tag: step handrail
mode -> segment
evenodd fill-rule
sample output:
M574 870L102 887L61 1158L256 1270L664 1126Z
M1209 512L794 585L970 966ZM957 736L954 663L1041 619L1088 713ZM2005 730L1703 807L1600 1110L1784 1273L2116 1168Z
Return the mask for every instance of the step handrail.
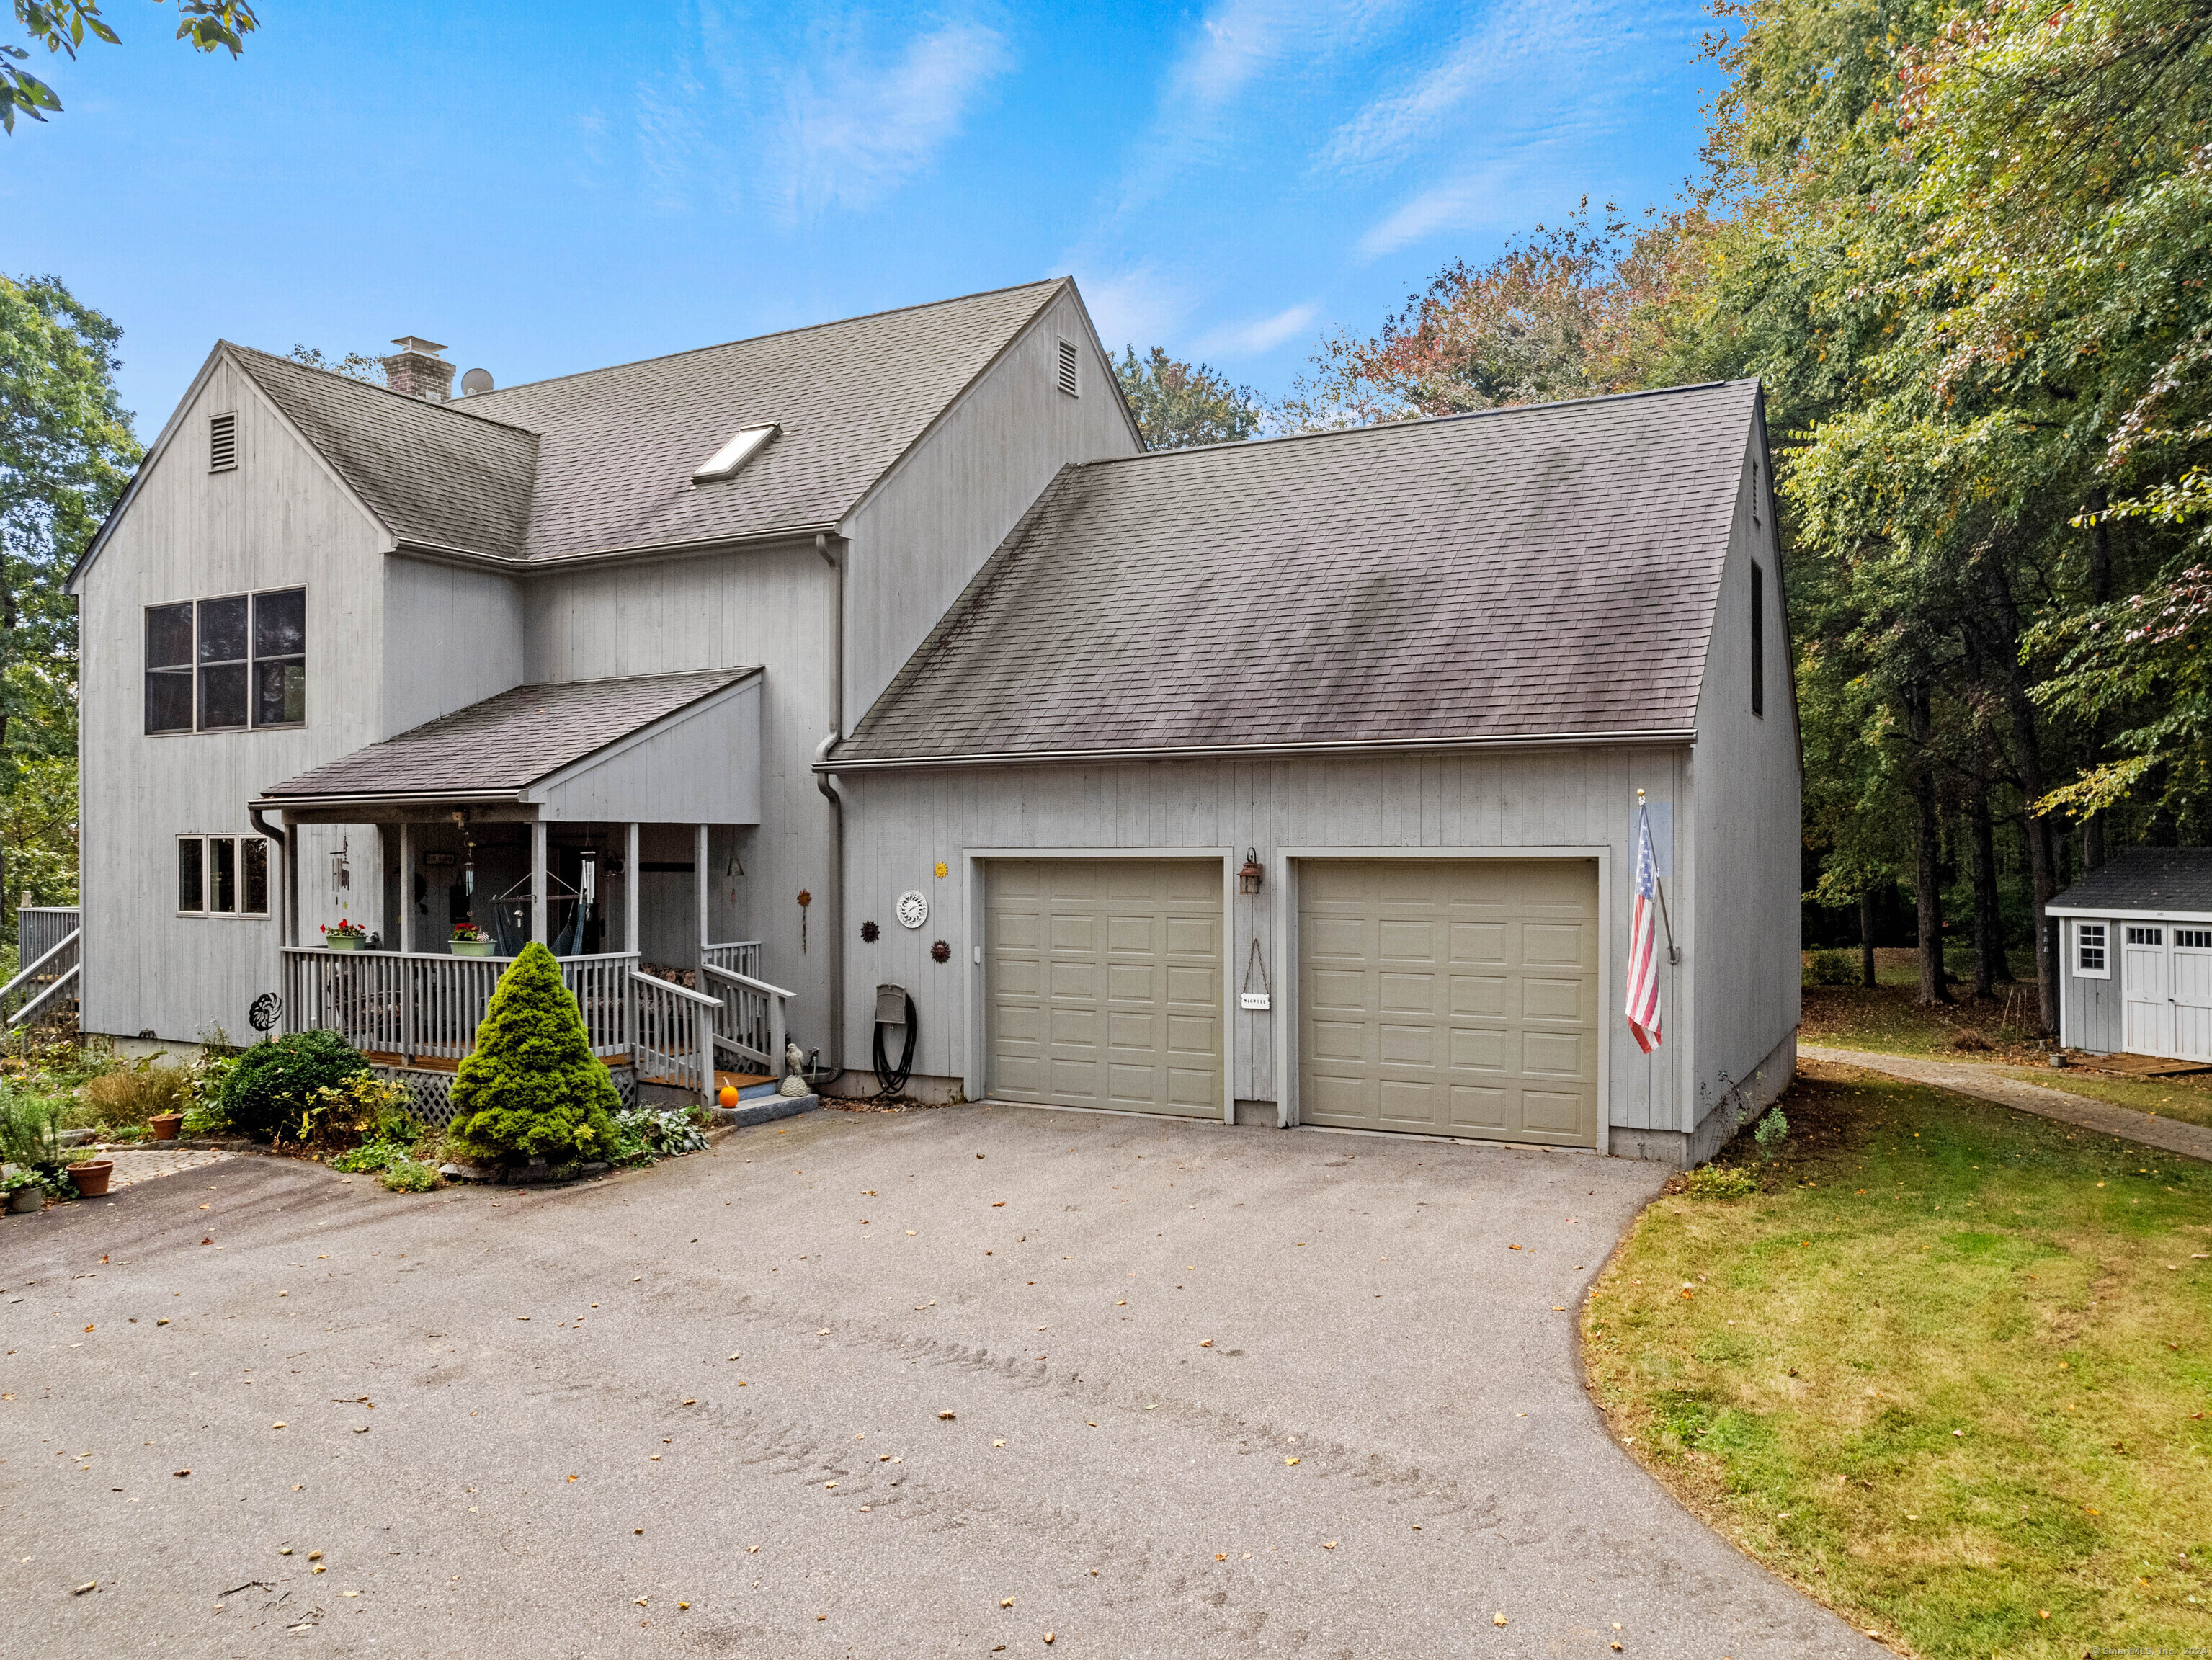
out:
M81 929L72 931L30 965L24 968L3 986L0 986L0 1003L4 1003L7 997L35 975L57 956L77 942L81 934Z
M720 1000L672 982L667 981L633 968L629 973L631 979L712 1007L721 1007Z
M789 1000L796 997L796 993L752 977L738 971L709 964L703 967L705 972L718 978L727 980L750 990L775 997Z
M52 1000L64 990L72 988L79 979L82 964L71 966L36 997L33 999L9 1019L8 1025L12 1029L26 1025Z

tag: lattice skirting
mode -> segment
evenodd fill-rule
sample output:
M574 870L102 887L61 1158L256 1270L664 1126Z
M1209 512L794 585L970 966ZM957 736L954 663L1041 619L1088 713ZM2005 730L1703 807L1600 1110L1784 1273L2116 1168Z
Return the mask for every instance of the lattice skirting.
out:
M374 1066L371 1069L378 1078L399 1084L410 1092L415 1116L425 1124L443 1129L454 1116L450 1095L456 1074L449 1072ZM635 1105L636 1079L634 1067L622 1067L609 1068L624 1109Z

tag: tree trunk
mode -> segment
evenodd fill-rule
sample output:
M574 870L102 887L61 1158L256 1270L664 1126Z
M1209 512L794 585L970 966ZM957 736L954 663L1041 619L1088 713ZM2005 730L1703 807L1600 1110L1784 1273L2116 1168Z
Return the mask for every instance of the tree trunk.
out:
M2006 955L1994 846L1994 824L1989 803L1987 779L1977 778L1971 806L1971 833L1975 917L1976 996L1990 996L1994 983L2013 981Z
M1872 988L1876 983L1874 933L1874 894L1871 888L1863 890L1859 897L1858 905L1862 985Z
M2039 1031L2045 1036L2055 1035L2059 998L2058 977L2059 958L2055 925L2048 915L2048 904L2057 891L2057 854L2051 821L2033 810L2045 788L2035 713L2019 660L2019 617L2001 562L1993 556L1984 563L1993 612L2002 632L1995 658L2002 666L2011 724L2015 769L2021 782L2033 893Z
M1917 1000L1921 1005L1949 1004L1942 954L1940 860L1941 825L1929 749L1932 724L1929 690L1924 683L1916 683L1905 691L1910 736L1913 745L1910 772L1911 793L1915 805L1916 897L1920 982Z
M2093 523L2090 550L2091 597L2093 604L2103 605L2112 599L2112 566L2109 526L2100 516ZM2094 871L2106 862L2106 818L2102 811L2090 815L2083 824L2082 861L2085 870ZM2089 725L2085 766L2090 769L2103 760L2101 720L2093 720ZM2106 493L2100 488L2089 491L2086 504L2091 514L2101 515L2107 506Z

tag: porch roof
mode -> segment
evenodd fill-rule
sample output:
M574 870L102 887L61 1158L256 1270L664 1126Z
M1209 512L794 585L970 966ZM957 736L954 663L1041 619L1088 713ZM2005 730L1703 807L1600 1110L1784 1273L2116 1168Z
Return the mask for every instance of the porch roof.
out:
M687 730L682 741L694 760L712 757L711 778L690 781L682 802L647 800L608 803L604 788L582 791L596 807L617 806L615 817L684 822L757 821L759 668L743 666L703 672L520 685L266 788L255 806L297 812L368 806L508 804L555 805L581 778L696 724L695 717L720 714L705 731ZM619 768L632 786L659 770L649 764ZM702 788L718 800L692 800Z

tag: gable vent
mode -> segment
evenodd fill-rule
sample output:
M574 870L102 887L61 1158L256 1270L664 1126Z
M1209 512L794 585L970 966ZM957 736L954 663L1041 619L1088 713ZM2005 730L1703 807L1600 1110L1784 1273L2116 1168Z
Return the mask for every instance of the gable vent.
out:
M1078 375L1079 357L1076 344L1063 338L1058 342L1058 385L1060 391L1072 397L1079 395Z
M234 470L237 465L237 416L234 411L211 416L210 422L210 472Z
M695 484L726 480L734 476L754 454L781 432L777 423L766 423L740 429L723 447L696 469L691 478Z

